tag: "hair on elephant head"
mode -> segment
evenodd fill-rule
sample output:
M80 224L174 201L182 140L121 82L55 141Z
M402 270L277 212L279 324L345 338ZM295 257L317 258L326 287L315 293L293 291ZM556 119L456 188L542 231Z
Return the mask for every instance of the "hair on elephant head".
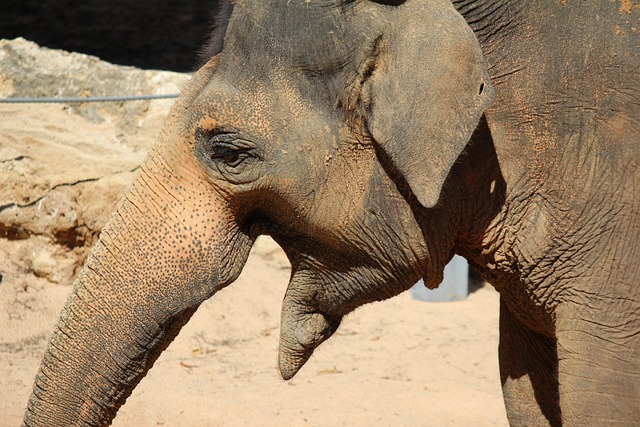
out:
M201 48L198 56L201 67L212 58L222 52L224 44L224 37L233 8L233 4L232 0L220 0L215 2L215 6L211 16L211 25L212 31L207 41Z

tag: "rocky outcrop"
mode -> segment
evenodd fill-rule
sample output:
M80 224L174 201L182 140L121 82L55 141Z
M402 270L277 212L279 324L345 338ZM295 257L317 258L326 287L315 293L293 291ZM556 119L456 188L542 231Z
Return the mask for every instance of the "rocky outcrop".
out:
M158 132L173 100L156 100L110 103L52 104L0 104L0 271L6 282L29 273L55 283L70 283L121 195L131 180ZM44 97L126 95L177 93L189 75L168 72L148 71L109 64L91 56L47 49L22 39L0 41L0 97Z

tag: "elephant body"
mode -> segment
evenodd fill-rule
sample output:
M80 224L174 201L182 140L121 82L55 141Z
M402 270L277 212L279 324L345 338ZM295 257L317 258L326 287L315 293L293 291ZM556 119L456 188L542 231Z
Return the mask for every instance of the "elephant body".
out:
M640 300L638 247L640 240L640 37L636 30L640 9L625 2L505 1L238 0L223 7L218 21L226 36L215 33L209 46L211 59L197 73L172 110L160 138L94 248L64 310L40 369L25 418L25 425L107 425L133 389L202 301L236 279L258 234L270 234L284 249L292 264L292 277L283 302L279 363L283 379L292 378L319 345L335 332L343 316L364 303L394 297L422 278L427 286L436 287L452 254L462 254L501 294L499 366L508 418L512 425L635 425L640 418Z
M504 200L484 232L467 247L458 249L501 293L500 347L499 351L502 382L510 422L515 425L564 424L635 424L640 417L640 341L638 227L640 137L639 106L640 39L632 25L639 20L637 8L631 13L619 5L602 2L536 2L519 8L516 1L493 10L474 9L472 2L454 2L478 36L497 95L485 113L496 154L505 183ZM491 13L493 25L487 27L484 13Z

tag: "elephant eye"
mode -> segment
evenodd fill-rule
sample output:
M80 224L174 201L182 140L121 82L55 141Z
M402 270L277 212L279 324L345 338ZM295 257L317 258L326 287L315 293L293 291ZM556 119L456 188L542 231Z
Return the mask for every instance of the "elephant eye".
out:
M219 132L212 135L212 133L200 132L199 156L201 160L207 166L209 170L231 182L236 183L244 182L256 177L257 171L255 167L261 158L258 152L256 145L252 142L242 138L236 133Z
M244 148L228 143L217 141L213 141L208 148L210 158L217 163L222 163L231 168L236 168L242 164L243 162L251 157L250 150L249 148Z

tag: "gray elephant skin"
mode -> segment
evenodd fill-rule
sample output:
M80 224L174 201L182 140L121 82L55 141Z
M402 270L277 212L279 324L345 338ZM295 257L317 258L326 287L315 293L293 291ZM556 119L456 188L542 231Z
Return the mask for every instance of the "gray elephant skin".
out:
M342 317L364 303L395 297L421 278L432 288L440 282L444 267L454 253L462 255L499 291L501 300L499 357L502 388L511 425L637 425L640 421L640 78L640 33L636 31L640 9L629 2L596 1L350 0L238 0L221 8L218 30L207 47L211 58L195 75L170 113L162 134L94 247L62 313L37 376L24 421L27 426L108 425L131 392L202 302L237 279L257 235L269 234L284 248L293 268L282 309L279 366L284 379L292 378L315 350L338 329Z

